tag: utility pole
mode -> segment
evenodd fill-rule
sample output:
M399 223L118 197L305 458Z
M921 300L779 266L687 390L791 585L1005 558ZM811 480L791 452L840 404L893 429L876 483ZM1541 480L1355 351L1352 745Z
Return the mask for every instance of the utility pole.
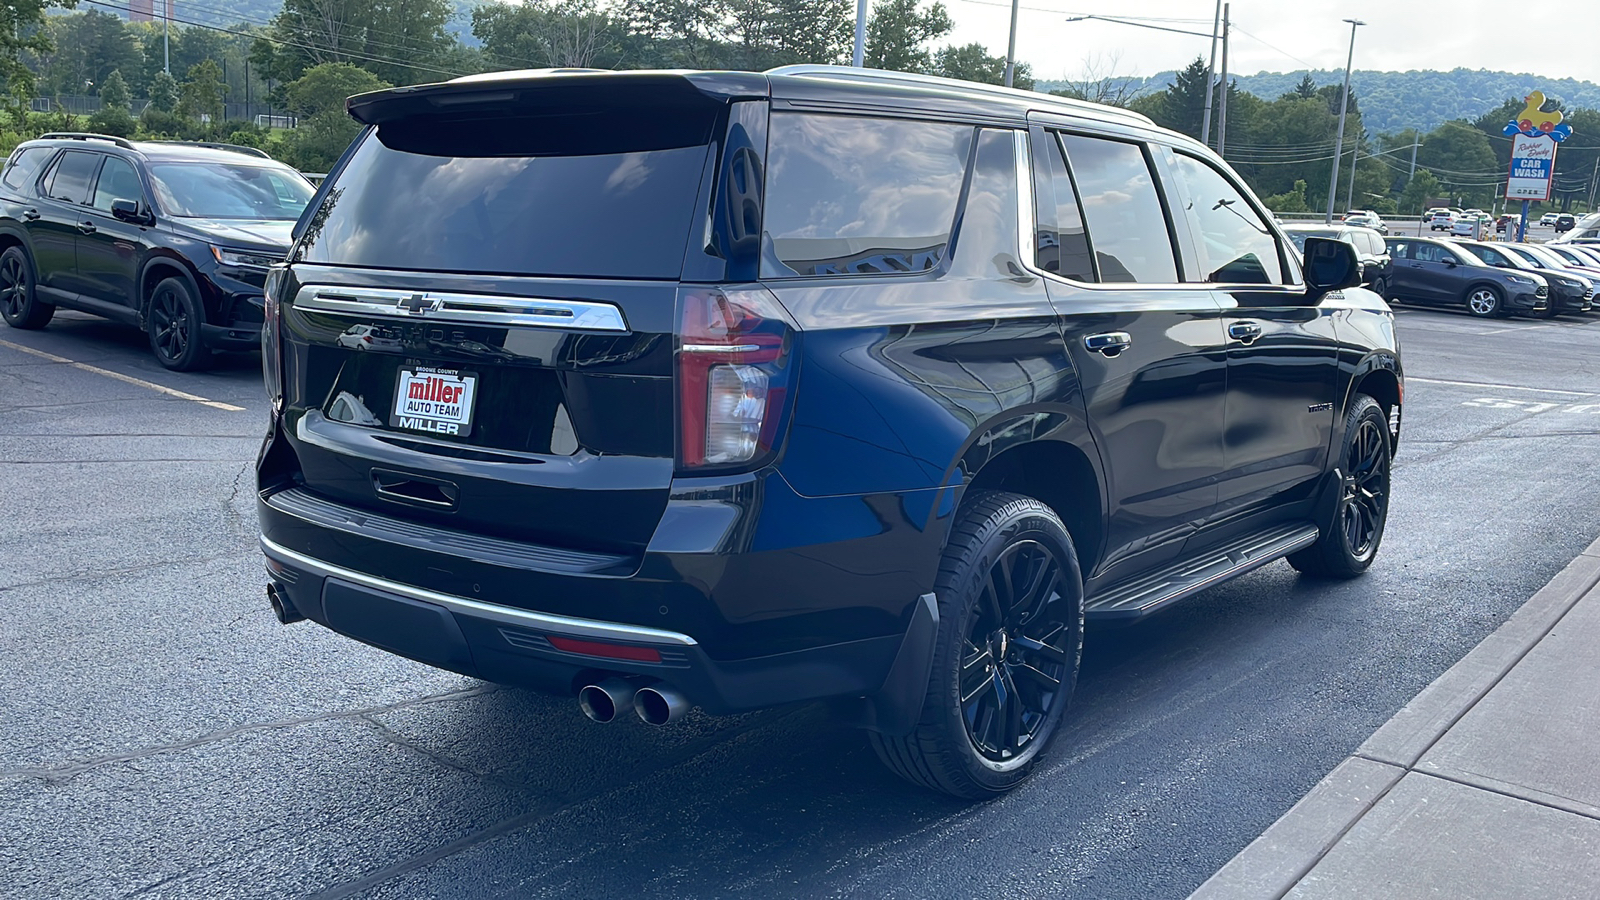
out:
M1593 175L1592 174L1588 205L1590 213L1595 211L1595 200L1597 184L1600 184L1600 156L1597 157Z
M864 55L866 31L866 24L868 9L868 0L858 0L857 7L854 49L853 54L853 66L859 68L864 67Z
M1224 2L1222 20L1222 40L1221 91L1216 150L1219 156L1224 156L1227 121L1227 109L1229 92L1228 71L1228 61L1230 18L1230 4Z
M1222 0L1217 0L1211 39L1211 50L1207 70L1206 101L1203 116L1201 142L1210 147L1210 131L1214 100L1218 41L1222 15Z
M1008 49L1004 74L1004 84L1007 88L1013 86L1015 66L1015 52L1017 25L1020 0L1012 0Z
M1330 176L1330 184L1325 215L1325 224L1331 224L1336 195L1340 164L1342 160L1342 147L1349 95L1354 43L1357 28L1367 23L1354 19L1345 19L1352 27L1344 88L1341 95L1340 110L1335 151Z
M1346 206L1347 210L1353 208L1353 198L1355 182L1357 161L1359 156L1359 149L1360 135L1357 135L1353 141L1352 154L1352 160L1349 183L1347 190L1347 201Z
M164 72L170 76L170 22L171 18L170 11L171 0L163 0L163 32Z
M1414 141L1412 147L1412 153L1410 167L1407 181L1408 185L1414 177L1415 173L1418 149L1420 145L1419 135L1414 133Z

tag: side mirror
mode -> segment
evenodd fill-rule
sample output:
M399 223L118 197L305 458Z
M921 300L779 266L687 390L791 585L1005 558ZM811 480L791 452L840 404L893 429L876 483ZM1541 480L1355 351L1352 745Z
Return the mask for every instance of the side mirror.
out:
M141 210L139 201L119 199L112 202L110 211L112 216L116 219L134 224L143 225L153 224L153 217Z
M1329 292L1356 286L1361 283L1361 267L1354 247L1342 241L1327 238L1307 237L1304 256L1304 267L1308 298L1315 302Z
M1443 259L1443 263L1449 268L1455 268L1458 264L1454 258L1448 256Z

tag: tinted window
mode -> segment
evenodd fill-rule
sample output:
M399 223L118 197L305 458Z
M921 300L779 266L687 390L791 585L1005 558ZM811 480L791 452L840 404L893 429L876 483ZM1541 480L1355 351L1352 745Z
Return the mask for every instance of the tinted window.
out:
M1145 153L1140 145L1074 135L1062 135L1062 141L1079 191L1101 281L1110 282L1177 283L1178 273L1165 215Z
M1052 133L1036 132L1032 137L1037 227L1035 238L1035 261L1041 270L1084 282L1097 281L1075 190L1065 165L1058 138Z
M1269 226L1244 197L1241 191L1210 165L1188 156L1176 155L1174 168L1184 205L1194 229L1201 268L1189 280L1223 283L1280 284L1284 281L1277 243Z
M1462 248L1488 265L1500 267L1516 267L1515 263L1505 254L1493 248L1472 246Z
M95 170L101 158L99 154L71 151L62 155L49 179L48 196L55 199L84 204L89 203L89 193Z
M161 207L170 215L182 217L274 220L292 220L297 218L313 194L313 188L302 178L293 172L258 165L215 163L156 163L149 166L153 187Z
M775 113L770 123L762 276L921 271L937 266L946 253L975 131L970 126L901 120Z
M1013 277L1021 273L1016 258L1018 246L1018 208L1015 148L1012 130L984 129L980 133L974 168L961 219L960 231L949 270L951 277L982 278Z
M1523 248L1507 248L1507 252L1511 254L1531 267L1540 269L1547 268L1544 262L1539 257Z
M1412 258L1410 250L1411 245L1407 242L1401 241L1396 241L1392 242L1385 242L1392 258L1396 260Z
M19 151L12 159L7 167L2 180L5 185L15 189L21 189L29 184L38 173L39 169L55 150L51 147L33 147Z
M603 122L569 123L505 118L491 123L435 127L420 119L415 128L383 128L363 140L316 213L307 222L299 257L305 261L380 268L573 276L676 278L681 272L706 156L706 128L696 128L695 145L642 150L627 132Z
M143 190L138 176L132 165L125 160L117 157L108 157L101 171L94 194L93 206L98 209L109 211L113 200L125 200L142 201Z
M1300 251L1304 251L1306 239L1310 237L1340 239L1340 232L1333 230L1319 230L1315 231L1299 230L1286 232L1290 239Z

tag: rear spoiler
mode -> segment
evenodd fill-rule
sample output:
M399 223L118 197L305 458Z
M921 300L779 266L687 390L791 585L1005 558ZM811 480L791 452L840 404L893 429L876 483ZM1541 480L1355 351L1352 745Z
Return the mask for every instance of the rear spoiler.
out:
M652 106L693 107L703 104L721 106L732 100L766 98L771 90L766 75L751 72L540 70L475 76L450 82L394 88L356 95L346 101L347 114L367 126L418 116L471 113L475 107L486 111L549 110L565 107L611 107L647 104Z

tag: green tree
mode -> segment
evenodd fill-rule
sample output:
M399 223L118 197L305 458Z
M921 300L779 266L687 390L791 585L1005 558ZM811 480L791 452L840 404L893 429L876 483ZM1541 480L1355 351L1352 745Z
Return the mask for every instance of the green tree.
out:
M129 111L129 91L120 71L112 71L100 87L101 108L89 118L88 128L93 132L128 137L135 133L138 124Z
M360 66L388 82L406 84L447 79L452 73L437 66L438 58L455 42L445 29L454 12L450 0L285 0L282 8L272 20L267 35L277 46L262 40L251 48L251 60L280 82L296 80L311 66L331 62L346 62Z
M1296 96L1307 99L1316 98L1318 90L1317 83L1308 71L1301 80L1295 87L1292 93Z
M95 93L107 75L114 70L134 71L138 66L140 51L134 35L116 15L92 9L84 13L50 16L47 27L56 50L37 59L41 90L48 95L62 94L73 95Z
M1443 188L1436 177L1425 169L1418 171L1403 190L1398 205L1400 214L1419 214L1424 211L1429 199L1443 196Z
M959 46L951 46L940 49L935 56L932 74L950 78L997 85L1003 84L1006 61L1005 56L990 56L986 47L978 42ZM1013 86L1023 90L1032 90L1034 85L1031 75L1031 69L1027 63L1018 62L1013 73Z
M14 114L22 119L34 93L37 78L23 59L24 54L46 54L54 48L46 27L46 10L53 8L74 8L77 0L8 0L0 4L0 76L4 81L4 90L11 98Z
M560 0L546 5L531 3L514 4L492 3L479 6L472 11L472 33L482 42L484 52L493 65L503 68L554 67L616 67L621 58L619 23L593 0Z
M1290 191L1280 194L1275 194L1262 198L1262 202L1272 211L1280 213L1302 213L1310 211L1307 201L1307 182L1303 179L1297 179Z
M1460 120L1448 122L1425 135L1418 153L1418 165L1432 171L1449 194L1469 205L1487 208L1492 204L1496 185L1504 181L1506 173L1499 163L1486 134L1466 122Z
M159 71L152 80L149 92L150 108L166 113L170 113L176 110L180 97L179 86L169 73Z
M285 135L285 160L305 171L326 172L360 131L360 125L345 115L345 99L355 94L391 87L363 68L344 63L326 63L308 68L300 78L284 87L284 92L290 109L301 117L297 127Z
M345 118L345 100L356 94L384 89L391 86L366 70L347 63L327 63L308 68L301 78L285 86L284 92L288 109L299 117L308 118L331 112ZM358 127L352 121L352 130Z
M180 88L180 96L177 111L181 116L205 119L220 123L224 110L224 97L228 87L223 82L221 68L213 61L208 59L189 68L185 81Z
M918 73L928 71L934 58L927 46L929 42L943 38L952 30L953 24L943 3L936 1L924 11L919 0L882 0L872 11L867 26L864 60L866 66L885 70Z

